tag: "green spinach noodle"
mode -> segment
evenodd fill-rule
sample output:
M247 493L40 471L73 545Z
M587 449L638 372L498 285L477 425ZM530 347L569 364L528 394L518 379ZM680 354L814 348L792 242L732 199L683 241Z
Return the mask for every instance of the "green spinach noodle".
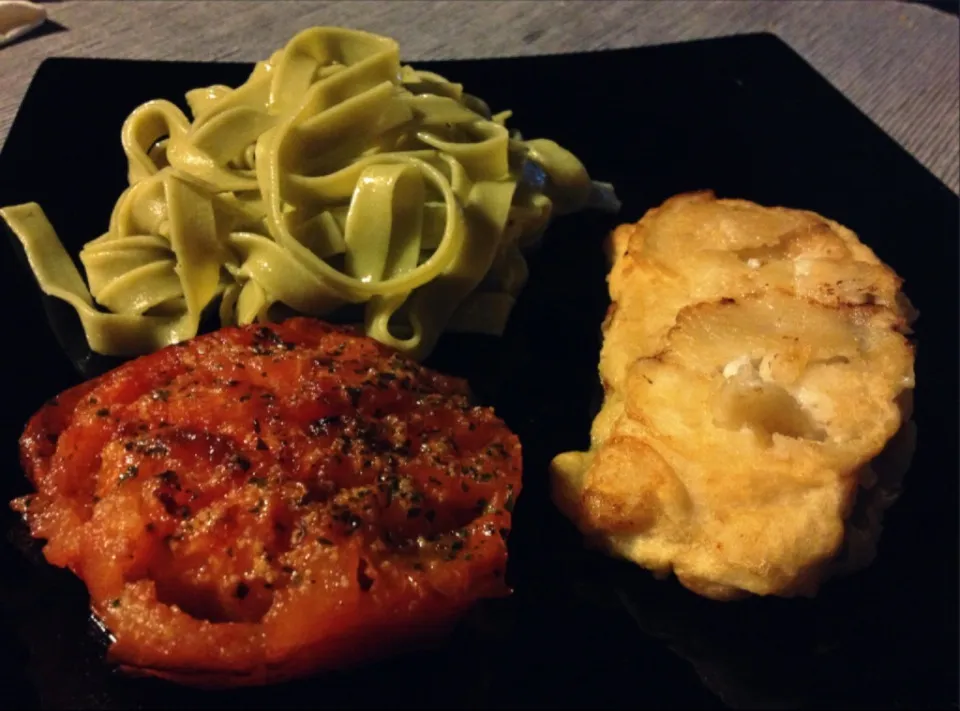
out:
M186 96L192 120L168 100L154 100L135 108L122 127L122 146L128 160L129 185L115 204L106 233L86 244L79 255L87 277L86 284L39 205L33 202L2 209L0 213L23 245L37 281L46 294L68 301L77 311L92 350L109 356L147 353L197 335L202 311L218 297L221 326L273 320L281 306L322 318L349 304L362 305L365 334L418 359L429 354L443 330L500 334L528 274L523 251L537 241L551 217L591 206L615 210L619 207L610 185L592 182L579 159L549 139L526 140L505 127L510 111L492 115L485 103L439 75L401 65L397 43L388 38L349 29L318 27L304 30L266 61L258 62L247 81L236 89L220 85L192 90Z

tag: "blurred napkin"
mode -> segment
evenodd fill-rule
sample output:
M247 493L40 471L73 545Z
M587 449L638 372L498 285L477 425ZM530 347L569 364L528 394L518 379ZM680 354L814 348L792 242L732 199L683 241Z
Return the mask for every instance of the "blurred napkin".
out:
M47 10L40 5L22 0L1 0L0 5L0 47L10 43L37 28L47 20Z

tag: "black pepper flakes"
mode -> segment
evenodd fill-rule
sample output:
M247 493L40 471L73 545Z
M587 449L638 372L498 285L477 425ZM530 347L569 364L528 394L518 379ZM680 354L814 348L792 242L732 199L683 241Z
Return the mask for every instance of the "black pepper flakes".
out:
M163 482L174 487L178 490L180 489L180 485L177 473L174 471L168 469L154 476Z
M110 412L109 408L100 408L95 413L97 417L105 417L109 416Z
M242 600L246 598L250 591L249 586L245 582L241 582L236 585L235 591L235 597L240 600Z
M366 560L361 558L357 570L357 579L361 592L368 592L372 587L374 583L374 579L367 574L368 564Z
M130 465L120 474L118 478L118 482L123 482L137 477L139 471L137 465Z
M351 511L344 509L333 514L333 519L339 522L346 528L347 532L353 532L363 524L363 519L361 518Z
M153 400L161 401L165 402L168 401L170 395L170 391L166 389L158 389L153 391L151 396Z
M329 434L329 427L340 422L340 416L332 415L315 420L309 424L307 430L309 435L314 436L318 436L322 434Z

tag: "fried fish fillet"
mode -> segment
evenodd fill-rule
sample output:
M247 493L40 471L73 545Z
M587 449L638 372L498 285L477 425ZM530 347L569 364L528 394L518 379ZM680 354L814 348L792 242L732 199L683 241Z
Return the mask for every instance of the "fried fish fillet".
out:
M477 600L509 594L504 578L513 497L520 494L521 452L519 441L489 408L469 405L467 383L429 370L355 331L297 317L280 324L223 329L137 359L66 392L43 407L29 422L21 440L21 460L38 493L15 501L35 536L47 540L44 553L49 563L69 568L86 582L94 611L115 638L108 656L128 671L200 686L237 686L269 683L369 660L442 634Z
M813 596L826 577L866 566L874 557L882 513L892 503L913 451L912 397L914 353L907 336L914 311L900 289L901 279L848 229L813 212L760 206L743 200L718 200L710 191L677 196L648 212L638 224L620 226L611 236L610 308L605 323L599 370L605 391L604 403L592 426L590 451L561 453L552 462L553 500L592 543L664 576L673 571L681 583L698 594L722 600L750 595Z

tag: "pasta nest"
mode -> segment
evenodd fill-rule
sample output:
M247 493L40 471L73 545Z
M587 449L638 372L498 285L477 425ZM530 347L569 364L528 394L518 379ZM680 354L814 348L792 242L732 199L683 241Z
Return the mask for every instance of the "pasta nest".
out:
M580 160L551 140L527 140L504 126L510 111L492 115L486 104L443 76L401 65L398 45L389 38L347 29L318 27L305 30L267 60L257 63L247 81L236 89L220 85L195 89L185 95L192 119L167 99L150 101L134 110L122 127L122 146L128 160L129 185L115 204L106 233L86 244L79 255L87 276L88 288L38 205L32 202L0 211L20 240L43 291L75 306L92 350L114 356L147 352L196 336L204 310L218 303L221 326L274 320L287 311L326 317L352 310L368 335L417 359L429 354L443 330L500 334L528 274L523 250L535 243L552 216L593 204L617 207L610 186L592 182Z

